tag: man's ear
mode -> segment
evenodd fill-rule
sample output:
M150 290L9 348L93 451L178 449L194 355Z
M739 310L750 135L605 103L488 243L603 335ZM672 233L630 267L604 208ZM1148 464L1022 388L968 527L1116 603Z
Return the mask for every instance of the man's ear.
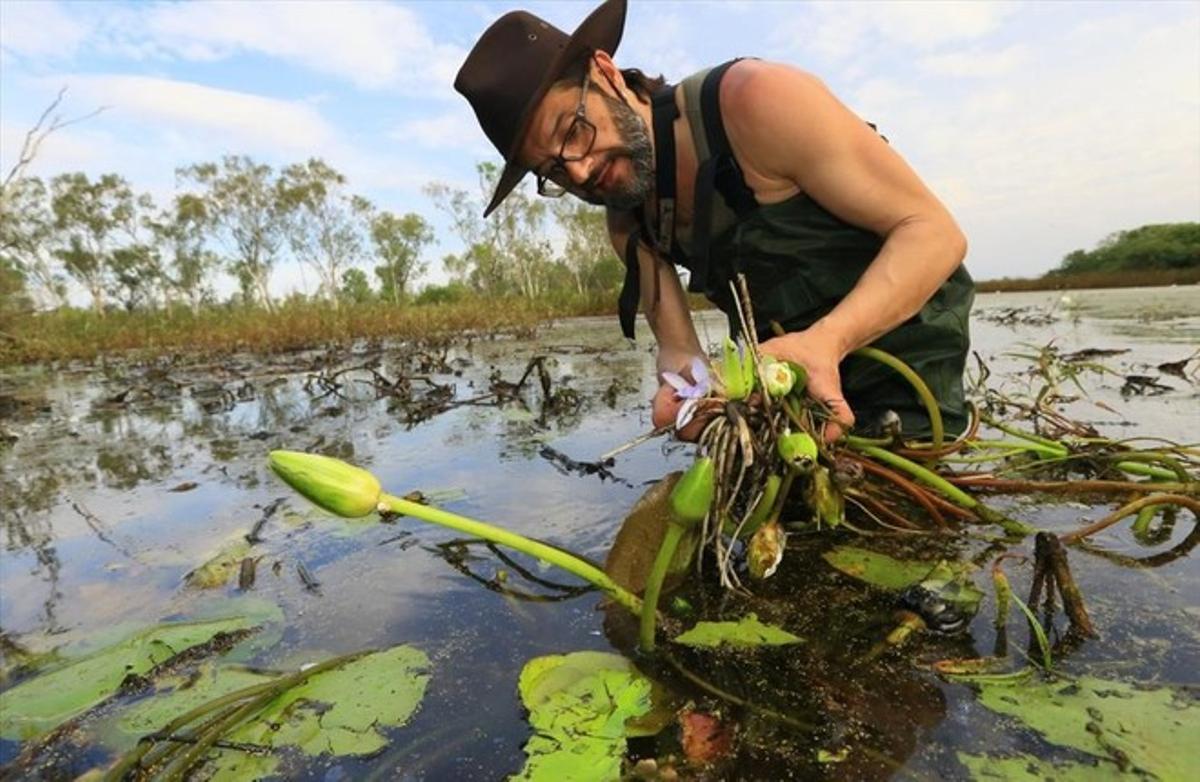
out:
M612 82L618 89L623 91L627 89L622 73L609 54L601 50L596 50L592 56L592 61L593 67L599 71L596 75ZM604 83L600 79L596 80Z

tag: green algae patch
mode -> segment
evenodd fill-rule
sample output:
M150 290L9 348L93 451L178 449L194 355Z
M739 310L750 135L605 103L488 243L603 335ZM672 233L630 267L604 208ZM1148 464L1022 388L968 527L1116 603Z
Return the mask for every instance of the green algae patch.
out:
M778 627L761 622L753 612L737 621L699 622L692 628L673 639L675 643L696 647L717 647L723 645L737 647L751 647L800 643L803 639Z
M1137 770L1164 779L1200 779L1200 755L1194 751L1196 738L1200 733L1200 710L1192 697L1169 687L1141 688L1130 684L1085 676L1074 680L1051 680L1028 683L983 682L976 684L980 703L993 711L1013 717L1041 735L1050 743L1073 748L1112 762L1122 770Z
M116 694L129 677L142 676L189 650L216 640L221 635L250 629L254 623L244 616L201 621L165 623L138 632L119 642L45 672L0 694L0 738L25 740L37 737Z
M561 655L549 655L530 660L521 673L518 686L522 701L528 711L533 734L525 745L526 763L522 771L510 779L543 782L566 780L608 780L621 778L621 766L628 737L653 734L661 730L662 722L647 718L656 712L656 689L650 679L640 674L626 658L607 652L584 651Z
M185 581L188 586L198 589L215 589L225 586L238 571L242 560L248 555L251 549L250 543L240 536L226 543L204 563L187 574Z
M1102 761L1096 764L1071 762L1057 763L1038 759L1025 754L1012 757L996 757L985 755L975 755L959 752L956 757L970 771L970 779L974 782L1045 782L1049 780L1056 782L1113 782L1130 778L1115 766Z

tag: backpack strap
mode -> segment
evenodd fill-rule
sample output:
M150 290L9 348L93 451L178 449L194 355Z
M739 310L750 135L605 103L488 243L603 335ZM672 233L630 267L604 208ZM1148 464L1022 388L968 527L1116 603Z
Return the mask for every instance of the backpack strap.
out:
M637 251L641 232L641 228L635 228L630 233L627 239L624 252L625 276L618 299L618 315L622 332L627 339L633 340L635 336L635 321L640 292L639 264Z

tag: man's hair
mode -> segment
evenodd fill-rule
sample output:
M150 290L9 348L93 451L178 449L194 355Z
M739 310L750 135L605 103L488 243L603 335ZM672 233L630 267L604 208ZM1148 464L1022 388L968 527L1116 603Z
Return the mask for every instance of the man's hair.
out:
M654 92L666 85L668 81L661 75L651 77L639 68L627 68L620 71L625 82L639 97L649 101ZM556 82L554 86L578 86L586 69L590 66L591 59L590 55L579 59L565 70Z

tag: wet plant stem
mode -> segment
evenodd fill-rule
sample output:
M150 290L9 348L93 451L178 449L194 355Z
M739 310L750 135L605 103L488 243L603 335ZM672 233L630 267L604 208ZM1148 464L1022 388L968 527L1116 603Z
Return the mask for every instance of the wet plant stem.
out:
M386 493L380 496L379 509L410 516L437 525L445 527L510 548L558 567L584 580L599 589L616 602L637 616L642 612L642 600L612 580L603 570L566 551L503 529L484 522L472 519L444 510L390 495Z
M667 524L665 533L648 577L640 616L639 637L639 649L645 653L651 653L655 650L656 640L655 634L656 630L657 608L662 586L681 539L686 529L671 519Z
M1032 633L1041 652L1043 668L1047 671L1052 670L1052 658L1050 645L1044 629L1028 605L1015 594L1009 593L1012 600L1026 617Z
M1187 508L1200 520L1200 500L1180 494L1155 494L1132 501L1101 519L1080 529L1061 535L1060 540L1067 545L1076 542L1117 523L1128 516L1138 513L1145 508L1167 505L1177 505Z
M946 479L957 486L1009 493L1032 492L1074 493L1105 492L1125 493L1130 492L1151 492L1160 491L1190 494L1200 493L1200 481L1180 482L1150 482L1091 480L1063 481L1039 481L995 478L990 474L981 474L950 477Z
M1005 433L1018 438L1041 446L1048 451L1053 451L1056 456L1067 456L1069 451L1065 446L1055 441L1008 425L984 415L982 419L985 424Z
M976 513L982 521L999 525L1010 534L1023 537L1034 532L1034 528L1017 520L1009 518L985 505L978 500L927 468L890 451L871 445L858 444L857 438L851 436L846 438L849 445L864 454L910 475L920 482L925 484L936 490L960 506Z
M944 447L944 426L937 400L923 379L906 363L889 353L878 348L867 346L853 351L852 355L865 357L888 366L903 376L914 389L925 408L930 421L932 449L939 452Z
M1185 481L1190 480L1190 475L1184 470L1181 475L1173 470L1142 462L1125 460L1113 464L1116 468L1128 474L1162 480L1179 479ZM1122 455L1123 460L1126 455Z

